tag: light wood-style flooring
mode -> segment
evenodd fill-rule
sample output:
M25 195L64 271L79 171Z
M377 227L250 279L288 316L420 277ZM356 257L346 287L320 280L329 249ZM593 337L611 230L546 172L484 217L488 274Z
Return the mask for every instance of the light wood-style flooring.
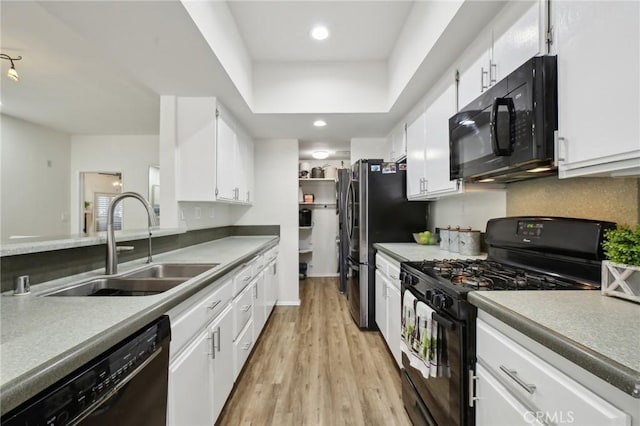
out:
M337 291L337 278L309 278L300 281L301 307L276 307L217 423L223 425L411 425L402 403L400 373L379 332L360 331L350 316L346 298Z

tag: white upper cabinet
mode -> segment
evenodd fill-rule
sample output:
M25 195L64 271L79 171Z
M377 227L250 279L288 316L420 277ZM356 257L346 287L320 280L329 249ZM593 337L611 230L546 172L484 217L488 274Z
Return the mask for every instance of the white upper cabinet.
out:
M425 189L424 185L425 179L425 151L426 129L425 123L426 121L426 113L422 113L416 120L407 126L407 173L406 177L407 181L407 197L409 200L414 199L420 199L424 195Z
M425 156L425 181L424 185L426 198L430 198L459 192L461 186L458 180L450 180L449 141L449 118L456 113L455 98L455 85L452 78L452 82L446 89L427 109L425 116L426 135Z
M406 127L404 123L395 127L389 137L390 139L391 152L390 153L390 161L395 162L399 161L407 157L407 146Z
M186 97L177 99L177 169L176 186L178 201L217 201L239 203L250 203L253 184L253 142L234 121L232 117L217 103L216 98L196 97Z
M558 57L558 165L560 178L591 175L608 175L613 176L640 175L640 127L637 122L640 115L640 3L635 1L595 2L558 2L553 3L551 12L554 30L554 47Z
M475 57L470 66L461 67L458 98L459 102L459 108L462 109L489 88L505 77L528 59L541 53L544 45L542 11L544 2L539 0L533 1L520 1L508 2L492 22L480 33L468 52L464 56L465 61L470 56Z

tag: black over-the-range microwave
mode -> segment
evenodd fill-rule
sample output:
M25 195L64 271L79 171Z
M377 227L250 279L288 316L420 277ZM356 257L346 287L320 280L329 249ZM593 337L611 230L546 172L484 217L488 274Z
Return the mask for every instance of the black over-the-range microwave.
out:
M557 128L557 57L545 55L533 57L461 110L449 120L450 168L450 178L473 182L511 182L556 173L554 157L554 132Z

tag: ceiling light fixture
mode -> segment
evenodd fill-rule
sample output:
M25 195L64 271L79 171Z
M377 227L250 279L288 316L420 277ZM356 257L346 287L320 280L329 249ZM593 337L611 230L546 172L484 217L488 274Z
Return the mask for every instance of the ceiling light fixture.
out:
M312 124L316 127L322 127L326 126L327 123L323 120L317 120Z
M484 178L486 179L482 179L478 181L480 183L484 183L493 182L496 180L493 178Z
M310 34L313 39L321 41L327 39L329 36L329 30L324 26L317 26L312 29Z
M312 157L316 159L320 159L320 160L328 158L329 154L329 152L327 151L321 150L319 151L315 151L312 153Z
M21 79L20 78L16 70L14 65L14 61L18 61L22 59L22 55L15 58L13 58L8 55L4 54L0 54L0 58L3 59L9 60L11 64L10 68L7 73L7 77L16 82L17 82Z

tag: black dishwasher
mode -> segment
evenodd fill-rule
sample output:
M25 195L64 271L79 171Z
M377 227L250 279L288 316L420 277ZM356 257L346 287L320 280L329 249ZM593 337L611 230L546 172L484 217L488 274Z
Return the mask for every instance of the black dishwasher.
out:
M166 419L170 330L169 316L163 316L144 327L51 386L5 415L0 420L3 426L20 425L137 425L165 425Z

